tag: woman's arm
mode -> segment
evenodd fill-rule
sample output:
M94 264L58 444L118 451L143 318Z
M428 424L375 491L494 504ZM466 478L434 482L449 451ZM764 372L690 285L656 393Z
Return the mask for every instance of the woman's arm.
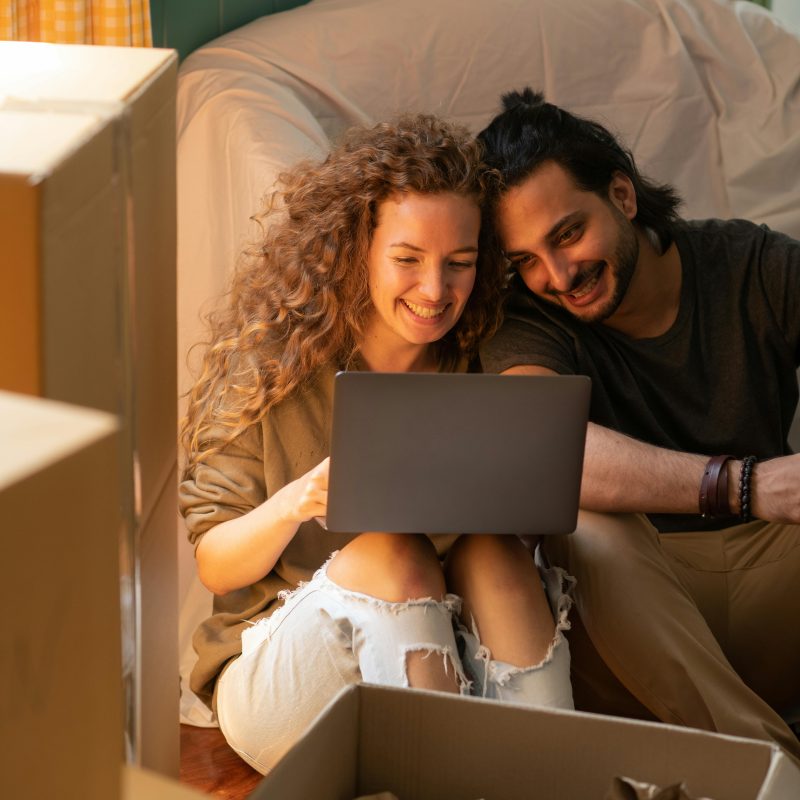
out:
M199 543L196 552L198 574L202 583L212 592L219 595L250 585L264 577L272 568L297 531L300 524L316 517L324 517L326 513L329 462L327 458L306 474L283 487L260 505L245 514L218 524L205 533Z

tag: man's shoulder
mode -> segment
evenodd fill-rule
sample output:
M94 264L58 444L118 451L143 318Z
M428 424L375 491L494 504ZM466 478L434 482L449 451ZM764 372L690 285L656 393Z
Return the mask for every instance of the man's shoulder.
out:
M723 219L719 218L682 220L676 224L675 229L676 236L700 239L704 238L722 240L758 237L763 236L770 230L766 225L742 218Z
M791 253L795 262L800 251L800 242L789 235L771 228L767 225L740 218L726 219L681 220L675 227L674 236L683 257L688 257L689 261L704 263L704 270L710 262L725 267L726 271L739 267L746 271L754 267L782 263Z

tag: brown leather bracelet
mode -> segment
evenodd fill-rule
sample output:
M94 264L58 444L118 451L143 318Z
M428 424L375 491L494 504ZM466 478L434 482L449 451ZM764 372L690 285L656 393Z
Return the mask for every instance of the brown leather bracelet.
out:
M703 517L724 517L731 516L731 512L728 499L728 475L724 465L735 456L730 455L720 455L710 458L705 467L701 482L699 500L699 510ZM721 475L725 476L720 480Z
M731 456L726 458L721 467L717 486L716 499L716 510L713 516L724 518L734 516L730 506L728 489L729 479L727 461L734 458Z

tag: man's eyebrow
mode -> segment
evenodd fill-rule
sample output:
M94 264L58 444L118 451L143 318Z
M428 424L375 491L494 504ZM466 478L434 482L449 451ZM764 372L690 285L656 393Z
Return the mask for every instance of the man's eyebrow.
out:
M583 218L583 211L575 211L566 215L557 221L550 229L546 235L546 239L552 239L564 228Z

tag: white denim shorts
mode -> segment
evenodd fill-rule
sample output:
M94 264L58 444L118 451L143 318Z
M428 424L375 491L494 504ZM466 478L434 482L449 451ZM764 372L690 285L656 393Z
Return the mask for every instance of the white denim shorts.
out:
M561 568L540 569L556 622L556 633L545 658L537 665L521 669L492 659L489 650L481 644L474 621L469 631L457 622L462 600L450 593L441 602L430 598L393 603L341 588L327 576L327 563L317 571L311 581L284 595L284 603L271 617L260 620L242 634L242 655L229 665L219 680L217 692L217 714L220 727L232 748L257 771L266 773L297 740L343 687L362 681L387 686L407 687L406 661L409 653L424 651L428 657L442 658L445 671L453 670L461 693L532 705L573 708L569 671L569 649L563 631L569 628L572 580Z

